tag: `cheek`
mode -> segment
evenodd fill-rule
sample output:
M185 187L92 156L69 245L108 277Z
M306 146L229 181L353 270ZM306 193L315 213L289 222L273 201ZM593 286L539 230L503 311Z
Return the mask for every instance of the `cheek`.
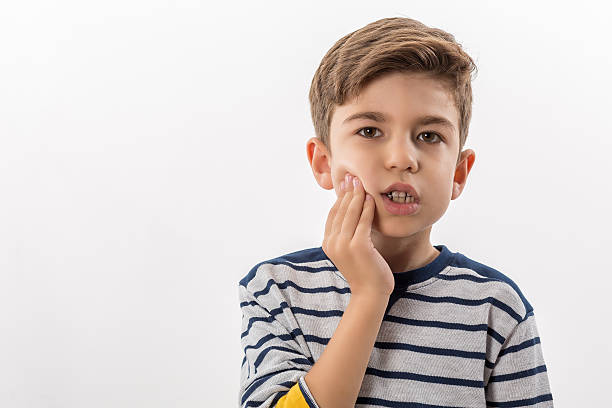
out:
M362 184L365 191L373 195L378 191L379 187L384 189L385 186L380 186L381 181L376 179L376 172L373 165L368 164L373 160L359 160L352 157L344 156L342 157L338 157L331 170L333 182L339 193L340 191L340 184L344 179L345 175L348 173L358 178Z
M342 167L342 168L339 167L335 169L332 169L331 173L332 181L334 188L338 196L342 193L341 187L341 183L345 180L345 176L348 171L346 168Z
M373 196L373 198L376 198L376 195L380 193L379 192L378 190L382 190L386 186L380 186L380 181L378 181L372 176L369 177L366 175L364 180L362 180L363 184L363 188L364 188L366 192Z
M347 173L351 174L351 175L359 177L358 171L352 166L348 164L339 164L335 169L333 168L331 172L334 184L337 184L339 190L340 184L344 180Z

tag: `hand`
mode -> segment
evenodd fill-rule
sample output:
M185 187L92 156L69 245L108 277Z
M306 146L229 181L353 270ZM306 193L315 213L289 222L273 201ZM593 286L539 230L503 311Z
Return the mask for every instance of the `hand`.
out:
M341 191L327 218L322 248L326 254L347 279L352 293L365 293L388 296L393 292L395 284L393 274L388 264L374 246L371 239L371 228L375 210L375 203L373 197L366 193L360 181L357 186L353 186L353 179L351 178L348 183L344 182L345 186ZM369 195L371 199L364 199Z

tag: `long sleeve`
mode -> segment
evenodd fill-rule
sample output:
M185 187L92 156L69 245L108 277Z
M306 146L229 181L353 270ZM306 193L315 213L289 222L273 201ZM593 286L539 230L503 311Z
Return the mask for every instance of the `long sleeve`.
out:
M267 290L262 291L256 296L241 284L239 290L240 305L242 313L242 326L241 343L244 353L241 369L239 397L239 406L243 408L251 407L268 408L314 407L318 408L303 379L314 363L311 356L304 350L303 334L297 323L293 329L287 329L289 320L283 313L291 313L291 309L285 302L269 305L271 296ZM266 305L270 310L260 303L262 299L267 299ZM302 343L298 342L298 337L302 337Z
M537 327L535 317L532 309L521 322L517 324L508 336L502 347L485 389L487 407L518 407L537 405L537 407L553 407L553 400Z

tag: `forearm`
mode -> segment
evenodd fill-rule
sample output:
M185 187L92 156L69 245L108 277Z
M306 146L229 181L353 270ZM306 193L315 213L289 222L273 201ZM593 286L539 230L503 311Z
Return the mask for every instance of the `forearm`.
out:
M389 300L389 296L364 294L352 294L348 305L332 337L317 361L306 375L305 380L313 396L320 408L331 408L354 407L379 330Z

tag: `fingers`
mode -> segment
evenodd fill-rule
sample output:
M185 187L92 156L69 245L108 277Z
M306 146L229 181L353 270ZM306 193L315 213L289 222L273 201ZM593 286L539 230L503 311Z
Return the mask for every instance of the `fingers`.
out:
M352 241L354 236L370 236L370 231L375 207L374 200L366 200L366 193L360 180L355 184L354 180L359 180L353 176L349 183L345 182L344 189L341 188L338 198L330 210L325 227L325 234L324 241L333 235L348 242Z
M339 234L341 233L343 221L346 215L347 208L351 201L352 197L352 192L351 185L345 182L344 190L341 199L339 198L340 203L333 222L331 232L333 234Z
M335 220L341 205L343 199L346 194L346 189L343 189L341 184L336 202L334 204L330 210L328 216L325 227L325 237L328 237L331 233L333 229L333 224Z
M356 226L354 237L362 237L362 243L364 237L370 238L371 234L371 230L374 216L375 212L375 202L373 197L369 196L363 203L363 207L357 227Z
M351 240L355 234L356 227L360 219L363 208L365 193L361 182L356 177L350 182L349 190L351 198L347 205L346 213L343 220L340 234L345 237L345 239Z

